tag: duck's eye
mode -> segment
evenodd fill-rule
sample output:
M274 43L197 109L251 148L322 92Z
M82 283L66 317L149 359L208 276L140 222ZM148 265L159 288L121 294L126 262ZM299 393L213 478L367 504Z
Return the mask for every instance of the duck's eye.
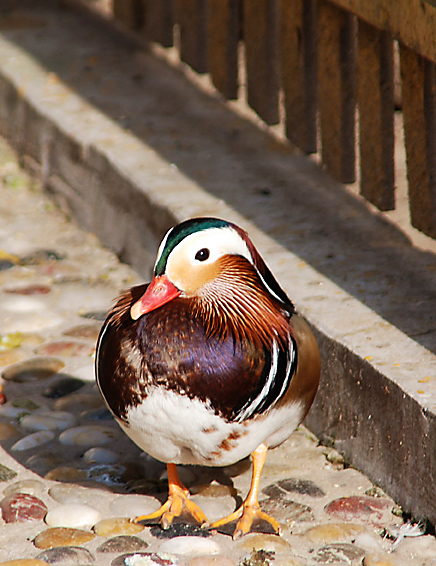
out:
M205 261L209 258L210 254L210 253L209 249L205 248L202 248L196 253L195 258L196 260L201 261Z

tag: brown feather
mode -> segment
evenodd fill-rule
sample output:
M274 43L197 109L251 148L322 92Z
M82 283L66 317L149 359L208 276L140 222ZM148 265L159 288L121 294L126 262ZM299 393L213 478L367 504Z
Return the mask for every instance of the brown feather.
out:
M149 284L140 284L122 292L118 297L115 304L111 310L108 317L107 322L109 325L113 325L115 328L119 328L125 321L127 315L130 319L130 310L133 304L140 299L145 292Z
M194 314L202 319L205 327L207 336L218 336L225 340L232 333L238 344L247 339L258 347L270 347L275 339L280 345L286 345L288 341L288 335L292 333L288 313L283 311L283 306L273 297L266 290L261 283L256 271L250 262L243 257L226 255L220 259L216 277L204 285L193 300Z

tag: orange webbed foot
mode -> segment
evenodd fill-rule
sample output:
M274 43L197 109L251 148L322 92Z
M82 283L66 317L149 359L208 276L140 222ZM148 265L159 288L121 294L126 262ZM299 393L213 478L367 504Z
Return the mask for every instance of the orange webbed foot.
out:
M156 511L148 515L143 515L133 518L132 522L148 521L161 518L161 524L164 529L168 529L171 525L175 517L178 517L184 513L191 515L198 523L203 524L207 523L208 519L200 507L190 500L189 490L183 484L178 475L176 464L167 464L168 473L169 493L167 501Z

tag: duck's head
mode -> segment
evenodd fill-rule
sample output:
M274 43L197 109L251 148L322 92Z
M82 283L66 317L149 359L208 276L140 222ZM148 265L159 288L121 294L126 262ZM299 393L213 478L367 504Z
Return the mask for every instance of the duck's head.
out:
M227 319L228 325L233 326L235 317L244 319L246 323L254 323L259 314L271 318L271 312L292 314L293 310L292 304L269 270L246 233L233 223L215 218L194 218L181 223L168 231L159 247L152 280L145 293L131 308L131 317L135 320L177 298L192 299L195 312L203 315L215 329L222 327L224 323L219 323L216 318Z

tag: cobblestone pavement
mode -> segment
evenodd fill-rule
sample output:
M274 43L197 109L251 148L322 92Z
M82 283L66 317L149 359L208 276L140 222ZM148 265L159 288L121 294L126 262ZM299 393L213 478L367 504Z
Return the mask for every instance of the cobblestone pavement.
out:
M374 565L436 565L436 540L430 535L400 537L420 533L419 528L404 527L400 508L359 472L346 466L337 452L321 446L309 431L301 426L285 444L269 453L261 484L262 507L279 519L284 529L281 537L260 530L234 542L226 532L208 533L182 521L166 532L159 527L130 524L129 517L154 511L166 494L165 466L143 453L121 432L106 409L93 380L93 349L102 317L120 290L139 282L139 277L89 234L81 230L51 203L20 169L10 148L0 139L0 369L4 393L0 393L1 493L0 564L79 566L85 564L224 566L355 564ZM212 520L232 511L249 489L250 465L247 460L225 469L180 467L181 475L196 500Z

